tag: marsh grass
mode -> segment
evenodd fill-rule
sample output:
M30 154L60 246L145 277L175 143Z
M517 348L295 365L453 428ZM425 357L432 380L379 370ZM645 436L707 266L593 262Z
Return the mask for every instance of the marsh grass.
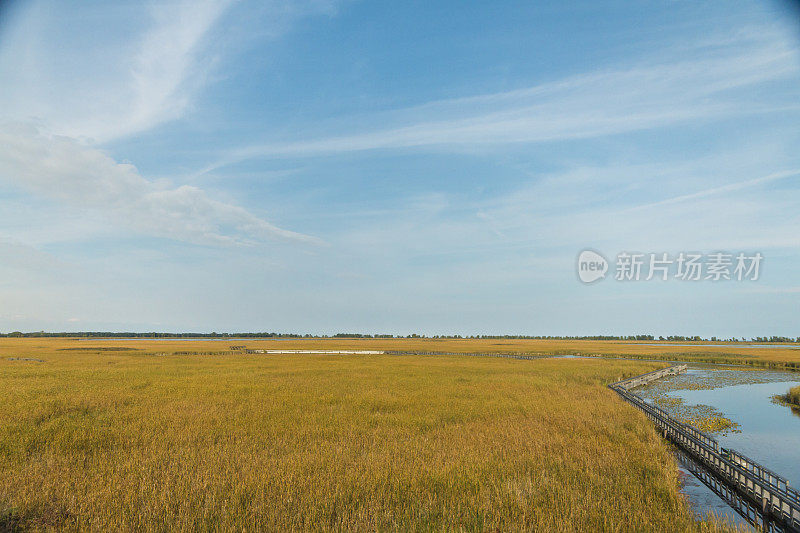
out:
M723 529L713 520L697 522L678 490L678 472L672 455L644 415L618 399L604 384L664 366L639 362L592 360L521 360L451 356L229 355L155 357L141 351L57 351L36 346L29 349L45 362L10 361L8 349L0 355L0 384L5 399L0 404L0 529L131 531L329 530L466 531L690 531ZM166 354L171 348L160 345L145 349Z
M796 386L789 390L786 396L786 402L799 408L800 408L800 386Z
M773 398L778 403L791 407L795 412L800 412L800 386L797 386L790 389L786 394L782 395L778 395Z
M746 365L761 368L800 369L800 344L773 344L784 348L754 348L731 346L726 343L688 343L576 340L554 339L442 339L424 338L362 339L332 338L276 339L173 340L146 339L122 340L90 338L0 338L0 353L12 355L16 352L36 357L47 355L60 349L67 348L76 353L100 353L109 348L116 351L121 347L131 348L142 353L205 355L230 353L230 345L239 345L251 349L268 349L381 350L403 352L419 352L494 353L528 355L569 355L621 357L637 359L650 359Z

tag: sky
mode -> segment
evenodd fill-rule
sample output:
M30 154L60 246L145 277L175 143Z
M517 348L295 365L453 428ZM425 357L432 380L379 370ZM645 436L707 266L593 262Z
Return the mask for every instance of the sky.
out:
M800 336L800 11L794 3L777 1L371 2L351 0L203 0L181 2L14 0L0 3L0 331L266 331L312 333L598 335ZM757 279L710 279L646 278L650 253L676 260L680 253L762 256ZM592 284L579 281L577 256L589 248L608 260L608 274ZM642 279L616 280L620 253L643 254Z

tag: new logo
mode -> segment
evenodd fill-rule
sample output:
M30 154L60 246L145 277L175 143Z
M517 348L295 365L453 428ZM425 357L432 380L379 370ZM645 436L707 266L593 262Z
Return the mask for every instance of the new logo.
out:
M577 271L580 281L584 283L592 283L604 278L609 268L608 261L600 254L591 250L583 250L579 255L577 261Z

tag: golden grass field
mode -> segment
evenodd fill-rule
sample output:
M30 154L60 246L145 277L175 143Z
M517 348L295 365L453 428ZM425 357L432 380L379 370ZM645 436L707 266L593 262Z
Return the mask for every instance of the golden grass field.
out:
M609 382L665 366L661 363L602 359L516 359L418 355L248 355L228 351L228 344L282 348L399 349L396 341L145 341L46 339L0 339L0 530L193 531L389 530L410 531L688 531L725 529L713 521L697 522L678 490L678 471L671 453L645 416L604 386ZM483 340L471 349L457 341L406 341L408 350L484 351L509 345ZM518 342L512 350L531 349L531 341Z
M640 341L545 340L535 339L432 339L428 338L352 339L343 338L277 339L176 340L148 339L125 340L62 338L0 338L0 353L14 353L33 356L64 351L76 351L91 347L102 349L128 347L143 353L164 354L193 354L226 352L233 344L253 349L270 349L379 350L404 352L493 353L540 355L570 355L620 357L627 358L743 364L757 366L785 367L800 369L800 344L777 344L795 349L749 348L743 343L730 347L726 342L708 343Z

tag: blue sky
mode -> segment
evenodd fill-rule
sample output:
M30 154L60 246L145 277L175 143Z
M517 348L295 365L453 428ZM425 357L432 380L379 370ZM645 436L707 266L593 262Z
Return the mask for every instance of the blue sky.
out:
M0 331L27 330L247 331L561 335L650 333L719 336L800 335L800 12L781 2L505 2L205 1L168 3L35 1L2 3L0 22ZM759 252L765 256L758 281L615 281L612 276L587 286L576 278L576 256L589 247L613 261L618 252Z

